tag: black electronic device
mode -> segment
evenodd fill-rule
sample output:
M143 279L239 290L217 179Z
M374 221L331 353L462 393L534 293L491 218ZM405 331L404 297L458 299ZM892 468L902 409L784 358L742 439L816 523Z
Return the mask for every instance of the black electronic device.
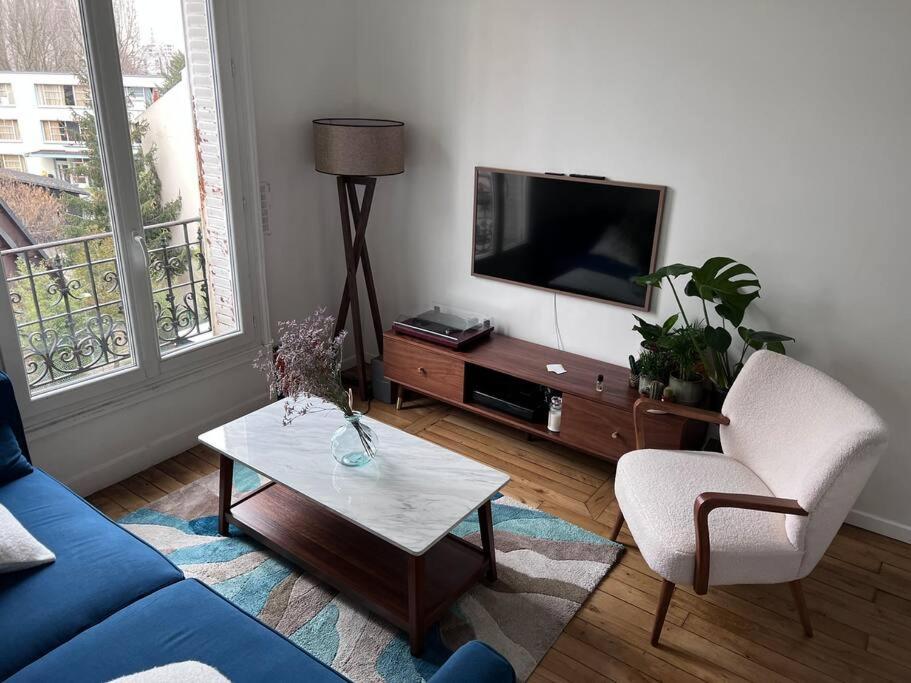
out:
M466 370L468 374L469 397L471 402L500 411L529 422L543 423L546 419L548 406L547 401L548 389L544 386L491 370L475 366L468 366Z
M480 167L476 168L472 274L543 289L615 303L644 310L650 307L651 288L639 285L633 280L638 276L650 273L654 268L666 190L664 186L619 182L594 176L529 173Z

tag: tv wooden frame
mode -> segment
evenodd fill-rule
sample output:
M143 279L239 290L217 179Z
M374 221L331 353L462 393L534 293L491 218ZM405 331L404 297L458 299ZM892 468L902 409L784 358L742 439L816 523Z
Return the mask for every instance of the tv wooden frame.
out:
M480 172L504 173L537 178L641 189L655 190L659 193L657 213L649 267L649 273L655 270L666 196L667 186L556 174L529 172L520 170L481 166L476 166L474 170L472 225L471 276L480 278L593 301L610 304L634 310L646 312L650 311L653 287L649 285L646 289L644 305L639 306L610 299L571 292L555 288L529 284L506 278L477 273L475 269L477 210L478 176Z

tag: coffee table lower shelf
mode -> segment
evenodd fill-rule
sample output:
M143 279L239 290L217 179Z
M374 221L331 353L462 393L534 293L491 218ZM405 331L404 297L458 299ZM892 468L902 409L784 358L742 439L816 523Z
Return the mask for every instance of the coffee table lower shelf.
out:
M225 532L225 523L232 524L265 546L346 594L359 600L375 613L408 632L413 654L420 654L427 628L437 621L455 600L482 579L496 579L489 500L479 510L484 548L478 547L451 534L445 536L421 556L415 556L389 543L292 490L277 483L272 483L220 510L220 531ZM226 458L228 463L222 462L222 476L228 475L229 483L233 462Z

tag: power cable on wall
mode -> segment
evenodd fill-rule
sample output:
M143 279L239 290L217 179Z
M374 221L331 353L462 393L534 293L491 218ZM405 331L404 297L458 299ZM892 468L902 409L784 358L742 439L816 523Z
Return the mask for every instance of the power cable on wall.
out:
M564 345L559 325L559 320L557 304L557 293L554 291L553 298L554 328L554 330L557 346L560 351L564 350Z

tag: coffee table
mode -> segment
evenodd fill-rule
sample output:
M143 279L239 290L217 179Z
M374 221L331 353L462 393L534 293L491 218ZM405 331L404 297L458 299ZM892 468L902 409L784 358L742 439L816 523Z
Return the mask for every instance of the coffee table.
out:
M314 400L317 409L283 427L283 401L279 401L201 435L198 440L220 453L219 532L225 536L231 523L246 534L344 593L360 600L372 611L408 632L412 654L421 653L427 628L437 621L455 600L482 579L497 579L490 499L510 480L506 474L369 417L363 419L379 436L380 451L376 461L356 469L337 464L328 451L331 434L344 422L340 412ZM271 481L232 502L233 463L242 463ZM481 548L448 532L476 510L480 524Z

